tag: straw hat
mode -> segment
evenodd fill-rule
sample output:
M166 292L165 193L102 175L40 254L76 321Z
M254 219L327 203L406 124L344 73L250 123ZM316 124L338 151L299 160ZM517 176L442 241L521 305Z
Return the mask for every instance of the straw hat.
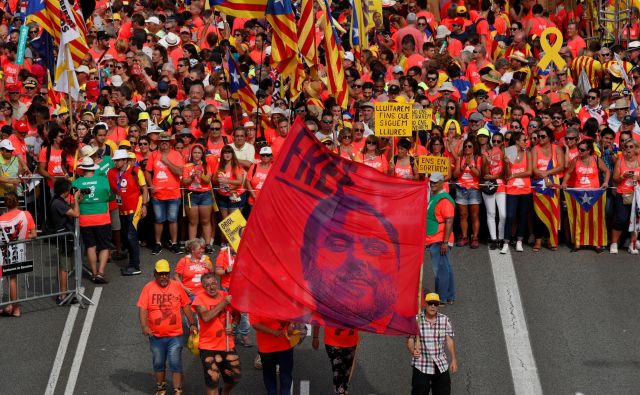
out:
M515 59L516 60L521 62L527 64L528 62L524 54L520 51L516 51L510 55L509 58L511 60Z

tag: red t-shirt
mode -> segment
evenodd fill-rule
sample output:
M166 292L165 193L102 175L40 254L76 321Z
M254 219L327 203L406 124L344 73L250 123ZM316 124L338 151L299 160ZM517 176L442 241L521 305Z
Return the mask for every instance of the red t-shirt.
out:
M229 248L225 248L220 250L220 252L217 256L216 261L216 268L222 268L226 272L230 266L233 267L235 260L235 256L229 257ZM225 290L228 290L230 285L230 279L231 273L226 273L220 277L220 287Z
M178 199L181 197L180 186L180 178L177 176L161 161L162 155L160 151L155 151L150 154L146 167L146 170L154 174L152 179L153 185L152 193L153 197L159 200L167 200ZM181 154L174 150L171 150L168 155L168 161L175 165L182 167L185 164Z
M346 348L347 347L354 347L359 343L359 338L358 331L354 329L340 329L329 327L325 327L324 334L324 343L330 346Z
M140 295L137 306L148 311L148 324L154 336L159 337L168 337L179 336L183 334L182 323L181 308L189 304L189 299L186 293L180 284L176 281L170 280L169 284L163 288L154 280L146 284Z
M191 255L187 255L179 260L175 269L175 273L182 275L182 283L189 289L196 294L200 293L202 290L201 279L202 275L211 271L213 267L211 260L206 254L198 261L192 259Z
M268 333L256 330L256 339L259 353L268 353L280 351L285 351L291 349L292 347L288 339L284 336L277 337ZM281 321L256 315L252 315L251 318L253 324L261 324L273 330L287 330L289 323L285 321Z
M204 350L221 351L225 351L227 346L227 337L229 350L235 349L235 344L233 335L226 335L227 319L227 312L232 312L229 305L215 317L211 321L207 322L201 319L199 322L200 328L199 345L199 349ZM192 306L203 306L208 312L221 303L228 294L220 290L214 298L205 292L198 294L192 304ZM229 321L231 318L229 313Z
M455 209L453 204L447 199L443 197L437 204L434 211L435 216L438 223L438 230L435 234L431 235L427 235L425 240L425 244L429 245L435 243L439 243L443 242L444 233L445 227L445 218L452 218L454 215ZM449 238L448 242L451 243L454 241L453 231L452 231Z

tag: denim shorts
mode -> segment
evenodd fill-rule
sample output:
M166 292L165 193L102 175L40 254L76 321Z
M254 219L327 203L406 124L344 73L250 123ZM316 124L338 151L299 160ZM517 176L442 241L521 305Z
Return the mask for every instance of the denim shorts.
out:
M154 372L164 372L166 368L166 363L168 360L169 371L181 373L182 371L182 357L183 341L182 336L168 337L161 337L149 336L150 348L152 355L153 368Z
M152 202L155 219L155 223L173 222L177 222L179 210L180 202L180 198L176 199L166 200L161 200L153 199Z
M239 196L240 200L236 202L231 201L230 197L218 194L216 194L217 201L219 209L225 209L229 210L242 209L246 202L248 194L244 193Z
M212 206L213 200L212 195L210 191L204 192L187 192L187 207L206 206Z
M482 200L481 192L477 189L473 189L463 188L458 186L456 192L455 202L459 205L468 205L481 204Z

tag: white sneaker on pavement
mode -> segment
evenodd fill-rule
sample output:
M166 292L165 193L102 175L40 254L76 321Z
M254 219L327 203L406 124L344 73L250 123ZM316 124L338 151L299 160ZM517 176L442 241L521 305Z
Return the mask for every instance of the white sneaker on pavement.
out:
M509 250L509 245L507 241L505 241L503 246L501 250L500 249L500 254L507 254Z
M638 249L633 248L629 247L628 251L630 255L631 254L634 255L638 255L639 253Z
M520 240L516 242L516 251L518 252L522 252L524 251L523 246L522 240L521 242Z
M617 243L611 243L610 248L610 254L618 254L618 247Z

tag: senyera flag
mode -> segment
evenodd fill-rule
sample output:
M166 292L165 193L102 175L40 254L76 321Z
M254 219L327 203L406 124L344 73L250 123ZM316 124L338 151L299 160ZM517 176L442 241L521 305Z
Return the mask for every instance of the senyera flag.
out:
M605 218L606 194L604 189L582 189L573 188L565 190L565 197L572 240L576 246L587 246L602 247L607 245L607 230Z
M425 183L392 178L364 165L343 159L327 150L299 120L293 126L281 152L270 171L244 231L232 275L230 289L234 307L241 311L277 319L394 335L416 334L417 295L424 250L426 199Z

